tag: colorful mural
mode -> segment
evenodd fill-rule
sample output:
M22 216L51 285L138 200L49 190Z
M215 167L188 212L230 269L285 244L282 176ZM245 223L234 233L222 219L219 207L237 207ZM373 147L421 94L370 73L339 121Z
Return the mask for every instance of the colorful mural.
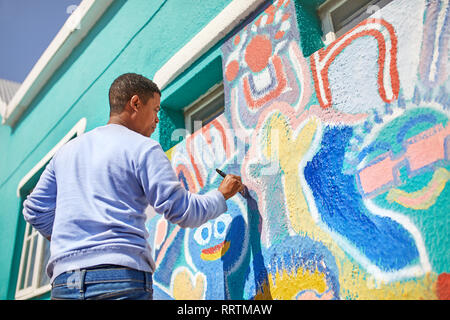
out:
M218 187L222 178L215 173L215 168L241 176L249 191L246 197L237 195L228 201L228 212L196 229L183 229L168 223L159 214L147 222L157 267L154 277L154 298L159 299L449 299L450 238L448 213L450 209L450 173L449 84L447 70L450 9L448 1L398 0L392 2L324 48L307 57L302 55L294 5L291 0L274 2L222 45L226 112L170 150L170 157L181 183L191 192L202 193Z

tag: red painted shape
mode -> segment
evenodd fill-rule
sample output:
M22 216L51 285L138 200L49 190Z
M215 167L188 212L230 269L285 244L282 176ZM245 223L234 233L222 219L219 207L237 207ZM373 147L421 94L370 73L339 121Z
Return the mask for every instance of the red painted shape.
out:
M439 300L450 300L450 273L441 273L438 277L437 281L436 286L437 295Z
M322 108L329 108L332 104L331 90L329 86L328 73L329 66L342 51L356 39L366 36L371 36L375 38L378 44L378 64L379 68L378 73L378 83L380 96L385 102L390 103L398 98L399 88L400 87L397 66L397 38L394 30L391 24L381 19L367 19L359 24L337 39L325 49L321 49L310 57L311 67L318 99ZM387 97L384 79L384 72L387 54L390 58L389 69L390 81L393 97ZM388 37L381 31L371 26L372 23L383 27L387 30ZM387 42L390 41L390 49L387 53ZM321 62L325 62L323 66ZM359 29L361 31L355 32Z
M236 36L234 39L234 45L238 45L240 41L240 37L241 36L237 35Z
M272 45L270 40L265 36L261 35L257 35L252 39L248 45L245 50L245 60L251 71L255 72L255 73L259 72L264 69L267 65L270 58L272 54Z
M272 61L273 59L273 64L275 69L276 77L278 83L276 88L265 95L261 98L257 99L253 99L249 83L248 76L243 79L243 83L244 95L247 103L250 108L254 109L258 108L271 100L275 99L276 97L280 96L287 84L287 81L283 73L283 68L280 56L273 56Z
M274 38L278 40L279 39L280 39L284 36L285 32L283 31L279 31L275 34Z
M224 126L222 124L218 119L214 119L214 120L202 128L202 129L195 132L186 139L186 150L189 158L194 170L195 175L200 186L202 189L206 183L203 179L194 157L193 153L194 141L198 135L202 135L205 139L206 143L211 144L212 140L210 132L212 126L214 126L219 132L222 138L223 147L225 151L227 158L230 158L232 153L231 147L228 142Z
M227 81L233 81L236 77L239 71L239 64L237 60L233 60L226 66L225 75Z
M208 248L202 250L202 253L207 254L213 254L221 250L224 246L226 242L226 240L224 240L224 241L212 247Z

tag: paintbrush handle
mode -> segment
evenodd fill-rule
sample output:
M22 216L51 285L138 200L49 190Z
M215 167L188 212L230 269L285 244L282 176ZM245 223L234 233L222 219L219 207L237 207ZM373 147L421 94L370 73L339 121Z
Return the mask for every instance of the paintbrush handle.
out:
M216 168L216 172L224 178L225 178L226 174L220 170Z
M216 172L224 178L226 177L226 174L222 171L216 168L216 170L215 168ZM243 191L239 192L242 196L246 197L246 190L244 189ZM244 188L246 188L245 186L244 184Z

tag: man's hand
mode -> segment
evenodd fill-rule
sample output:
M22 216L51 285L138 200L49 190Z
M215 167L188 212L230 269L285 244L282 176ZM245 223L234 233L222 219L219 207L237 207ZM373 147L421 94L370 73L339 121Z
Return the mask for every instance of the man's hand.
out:
M242 192L244 190L245 186L242 184L241 177L236 175L231 174L227 174L218 188L218 189L224 196L225 200L227 200L233 196L238 192Z

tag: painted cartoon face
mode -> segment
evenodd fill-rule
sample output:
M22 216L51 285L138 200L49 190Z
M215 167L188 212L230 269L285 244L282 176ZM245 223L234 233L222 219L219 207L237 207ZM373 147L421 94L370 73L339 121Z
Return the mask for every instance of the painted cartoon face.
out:
M217 218L208 222L197 228L189 232L189 251L192 261L197 268L206 273L210 270L211 272L216 273L218 268L226 270L232 268L243 252L245 247L246 223L242 215L242 201L234 198L227 200L228 211Z
M241 209L237 203L238 200L227 200L228 211L217 218L206 223L196 229L192 230L189 241L189 247L191 256L195 265L201 268L205 268L209 269L219 263L225 268L229 267L233 262L237 261L242 252L245 234L246 224L241 213Z
M222 258L228 251L230 247L230 240L225 239L226 235L226 231L230 224L232 219L230 214L224 214L213 221L209 221L197 229L194 234L194 240L201 246L205 246L205 249L201 249L200 259L207 261L213 261ZM211 242L212 238L218 241L223 240L217 244L210 247L207 247L211 244L215 243L215 241Z

